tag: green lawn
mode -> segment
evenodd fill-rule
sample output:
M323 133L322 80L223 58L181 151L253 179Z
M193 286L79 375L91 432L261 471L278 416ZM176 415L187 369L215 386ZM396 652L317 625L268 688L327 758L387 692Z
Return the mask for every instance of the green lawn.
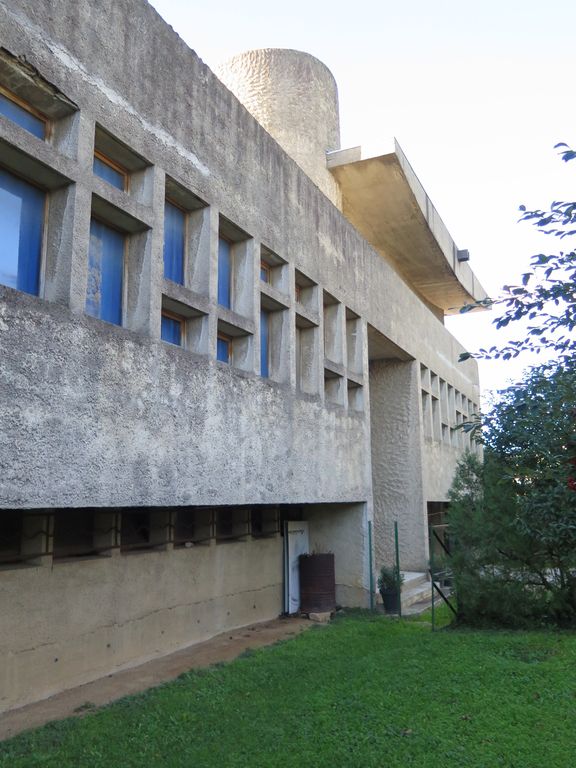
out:
M317 627L287 642L249 654L230 664L186 674L174 682L85 716L53 724L0 744L0 767L43 766L85 768L172 767L192 768L217 767L381 768L445 768L458 767L573 768L576 764L576 635L572 633L431 630L424 621L397 621L360 613L339 618L328 627Z

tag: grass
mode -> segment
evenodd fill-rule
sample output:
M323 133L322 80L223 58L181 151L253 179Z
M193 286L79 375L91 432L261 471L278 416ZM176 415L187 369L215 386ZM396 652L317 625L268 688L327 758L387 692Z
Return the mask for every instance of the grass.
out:
M433 634L425 621L396 621L362 612L340 618L327 627L314 629L281 644L250 653L232 663L185 674L176 681L86 715L81 719L69 719L22 735L0 745L0 768L43 767L98 768L102 767L189 768L275 768L381 768L499 768L573 768L576 760L576 635L572 633L443 630Z

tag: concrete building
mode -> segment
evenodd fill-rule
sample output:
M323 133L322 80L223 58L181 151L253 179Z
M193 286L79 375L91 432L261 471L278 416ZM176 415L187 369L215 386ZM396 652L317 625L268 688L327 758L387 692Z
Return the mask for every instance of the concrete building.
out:
M427 562L427 516L444 503L456 460L470 444L456 425L478 406L478 382L475 361L457 364L460 347L443 325L444 315L484 294L401 151L370 159L339 147L337 92L333 77L316 58L293 51L254 51L231 60L216 77L144 0L0 0L0 624L0 710L12 708L239 626L276 616L284 610L283 522L307 522L310 550L335 554L337 600L345 605L369 605L372 569L392 560L392 525L399 521L402 568L423 572Z

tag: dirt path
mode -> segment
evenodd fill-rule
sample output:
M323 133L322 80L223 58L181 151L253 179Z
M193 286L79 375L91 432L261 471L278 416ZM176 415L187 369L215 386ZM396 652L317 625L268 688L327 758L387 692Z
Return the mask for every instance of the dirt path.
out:
M177 677L189 669L209 666L217 662L232 660L248 649L259 648L296 635L313 624L305 618L280 618L220 634L206 642L200 643L132 668L121 671L60 693L46 699L0 715L0 740L8 738L26 730L40 726L50 721L81 714L125 696L140 692Z

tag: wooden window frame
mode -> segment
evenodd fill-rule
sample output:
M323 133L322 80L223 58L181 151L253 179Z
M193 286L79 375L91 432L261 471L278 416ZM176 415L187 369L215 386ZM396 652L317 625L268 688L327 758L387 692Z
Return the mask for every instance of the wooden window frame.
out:
M260 280L266 284L271 285L271 275L272 269L270 265L261 258L260 265ZM262 275L262 272L264 272L266 276L265 279Z
M224 341L228 344L228 361L226 362L217 359L218 362L222 362L223 364L232 365L233 359L233 341L232 337L228 335L218 331L217 336L217 340Z
M38 287L38 293L28 295L36 295L43 298L45 285L46 257L48 231L49 199L51 191L40 185L35 181L1 164L0 169L9 174L34 187L44 194L44 206L42 220L42 232L39 262Z
M15 104L23 109L39 120L44 124L44 132L43 141L50 141L52 134L52 121L45 115L30 104L12 92L1 85L0 86L0 93ZM27 130L24 127L23 130Z
M166 317L173 320L179 322L180 326L180 335L181 343L178 345L171 344L171 342L167 342L163 340L161 340L165 343L169 343L173 346L178 346L182 348L186 348L186 318L182 316L168 310L162 309L161 312L161 317Z
M98 159L123 176L124 182L123 190L118 190L127 193L130 191L130 175L126 168L113 160L109 157L98 150L94 148L94 157ZM93 174L100 178L97 174ZM105 181L107 180L101 179Z

